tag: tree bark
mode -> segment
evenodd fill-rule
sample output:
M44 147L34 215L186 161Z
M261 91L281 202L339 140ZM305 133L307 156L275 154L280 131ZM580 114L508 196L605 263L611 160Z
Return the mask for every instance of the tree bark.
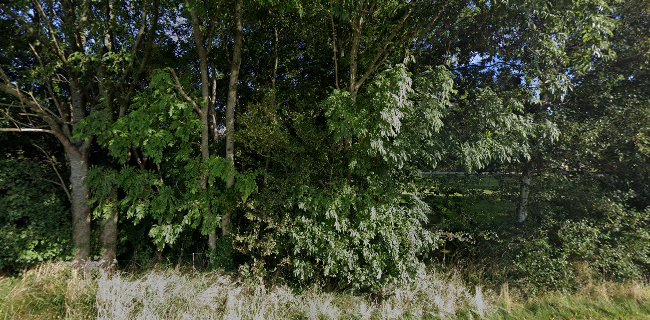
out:
M102 259L101 263L103 269L109 272L114 271L117 266L116 254L117 250L118 232L118 217L117 212L113 210L110 216L102 221L102 232L101 236L102 246Z
M336 31L336 27L334 23L333 14L332 15L331 11L329 15L332 29L332 38L333 60L334 64L335 82L335 88L339 90L339 85L338 64L338 49Z
M358 19L353 23L352 27L353 31L351 43L350 54L350 70L349 91L354 101L358 90L357 78L358 60L357 62L362 30L363 17L361 14Z
M210 125L209 120L210 110L210 85L208 61L204 40L205 40L200 28L201 23L195 8L192 7L190 12L192 23L192 30L196 48L199 58L199 66L201 78L201 84L202 100L200 104L201 108L200 116L201 124L201 143L200 147L203 163L207 163L210 157L209 146L209 137ZM200 188L206 196L207 206L206 216L212 214L207 196L208 186L208 174L204 171L201 177ZM208 244L210 252L214 253L216 250L216 237L217 235L216 230L210 232L208 236Z
M88 173L88 153L84 150L71 150L68 147L66 154L70 167L71 201L73 224L74 259L76 264L82 264L89 260L91 245L91 223L90 211L88 203L89 195L89 190L85 181Z
M228 94L226 109L226 158L234 167L234 131L235 129L234 114L237 97L237 90L240 66L241 62L241 52L243 45L243 0L237 0L235 7L235 21L234 44L229 83ZM231 219L232 209L224 211L221 222L222 232L224 236L231 234L232 230ZM232 187L234 183L234 173L230 172L226 185L227 189Z
M531 179L532 164L529 160L524 164L523 168L520 181L520 189L519 202L517 210L517 221L520 223L524 223L527 218L528 214L528 207L529 195L530 191Z

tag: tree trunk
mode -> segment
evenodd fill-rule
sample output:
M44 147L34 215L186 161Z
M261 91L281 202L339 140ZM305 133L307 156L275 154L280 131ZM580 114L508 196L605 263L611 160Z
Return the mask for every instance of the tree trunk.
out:
M350 54L350 70L349 91L354 101L358 88L357 80L358 56L359 49L362 29L363 17L359 15L359 18L353 23L352 27L353 31L351 43Z
M210 126L209 122L210 108L210 86L209 71L207 53L204 42L204 36L201 32L200 27L201 23L195 8L192 8L190 13L192 21L192 30L196 48L199 58L199 67L201 78L201 90L202 94L200 119L201 121L201 143L200 147L203 163L207 163L210 157L209 146L209 134ZM208 187L208 175L205 171L201 177L200 188L206 196L207 208L206 216L212 214L207 195ZM216 252L216 231L210 231L208 238L208 245L211 253Z
M338 49L336 27L334 23L333 14L331 13L329 14L332 30L332 37L333 59L334 64L335 82L335 88L339 90L339 85L338 64Z
M216 253L217 245L218 235L216 230L211 230L208 236L208 244L211 255Z
M117 212L113 210L110 217L107 218L102 221L102 232L101 236L102 246L102 259L101 264L103 269L110 272L114 271L117 265L116 254L117 249L118 233L118 217Z
M243 36L242 32L243 28L242 18L243 14L243 0L237 0L235 8L235 23L234 44L229 83L228 94L226 109L226 158L234 167L234 114L237 97L237 91L239 72L241 61L241 51L243 44ZM225 211L221 221L222 232L223 236L228 235L232 232L231 217L232 209ZM231 188L234 183L234 175L232 172L228 178L226 187Z
M524 164L521 176L520 185L520 189L519 202L517 212L517 221L522 224L527 219L528 213L528 203L530 190L531 178L532 164L529 160Z
M88 171L88 154L85 150L81 150L66 150L66 156L69 162L70 168L71 200L73 227L74 259L76 264L82 264L89 260L91 245L91 238L90 211L88 203L89 195L89 190L85 182Z

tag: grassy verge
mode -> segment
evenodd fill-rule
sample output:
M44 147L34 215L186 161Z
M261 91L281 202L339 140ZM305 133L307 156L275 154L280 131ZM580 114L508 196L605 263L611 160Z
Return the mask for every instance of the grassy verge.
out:
M0 278L0 319L241 319L497 319L650 319L650 287L635 283L622 284L606 283L589 286L574 294L548 293L529 300L522 300L508 293L507 286L498 293L465 286L457 277L435 273L423 273L411 285L393 288L385 293L387 297L381 301L365 296L321 291L317 287L299 293L280 285L267 285L258 279L242 279L220 273L199 273L170 269L154 270L138 275L120 274L109 277L101 274L87 275L78 274L66 264L47 264L27 272L20 278Z
M521 302L514 302L502 294L499 300L498 311L490 318L497 319L631 319L650 319L650 287L637 283L602 283L588 286L574 294L549 293Z
M20 279L0 278L0 318L5 319L94 319L96 314L95 302L96 282L91 276L82 276L70 268L68 264L57 263L43 265L27 272Z

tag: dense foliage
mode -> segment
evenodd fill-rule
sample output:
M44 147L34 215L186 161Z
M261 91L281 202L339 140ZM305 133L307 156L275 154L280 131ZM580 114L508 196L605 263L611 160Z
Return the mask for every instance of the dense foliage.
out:
M567 289L596 278L637 279L648 275L650 264L650 4L644 0L507 1L259 1L255 0L11 1L0 6L0 133L0 245L0 272L13 272L46 260L98 260L108 269L164 261L271 275L300 287L319 282L331 288L372 291L411 280L427 265L467 264L484 270L495 283L507 280L532 293L543 288Z

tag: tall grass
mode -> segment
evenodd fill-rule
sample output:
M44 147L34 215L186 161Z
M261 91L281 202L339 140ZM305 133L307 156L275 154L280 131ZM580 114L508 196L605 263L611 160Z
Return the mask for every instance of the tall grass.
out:
M573 294L549 293L523 300L506 285L496 292L466 285L456 276L433 272L421 272L410 285L386 289L378 295L383 299L338 292L324 292L317 287L298 292L282 285L272 285L253 278L244 279L218 272L202 273L172 269L153 270L142 274L84 274L74 271L68 263L46 264L27 272L20 278L0 278L0 319L402 319L482 319L650 319L650 287L639 283L594 283Z
M322 292L315 288L297 294L286 286L270 286L262 282L242 282L228 275L213 273L187 275L174 270L151 272L144 276L135 278L122 275L104 276L98 280L97 303L98 315L100 319L321 319L396 319L406 317L420 318L424 316L440 318L448 318L462 313L485 317L491 309L480 288L469 290L451 278L445 279L432 274L423 273L412 285L394 289L388 298L379 302L370 300L366 297Z
M7 319L240 319L395 319L407 317L414 318L452 318L458 315L468 315L472 317L484 317L494 309L480 288L466 288L458 278L422 272L411 285L387 289L380 301L367 296L324 292L316 287L298 293L288 287L280 285L270 285L260 280L240 279L228 274L215 272L207 273L183 272L176 269L155 270L139 275L118 274L110 275L102 274L86 275L75 272L69 265L60 263L44 265L28 272L19 280L0 279L0 289L4 283L6 296L0 303L0 318Z
M96 283L92 276L79 273L65 263L48 263L28 271L18 280L6 279L0 279L0 290L5 291L0 294L0 318L5 319L94 319L96 314L95 299Z
M520 301L515 297L510 296L507 286L502 287L497 303L498 311L493 314L491 318L496 319L616 319L650 319L650 286L635 282L625 283L599 282L587 285L577 292L571 293L564 293L554 292L543 294L539 296Z

